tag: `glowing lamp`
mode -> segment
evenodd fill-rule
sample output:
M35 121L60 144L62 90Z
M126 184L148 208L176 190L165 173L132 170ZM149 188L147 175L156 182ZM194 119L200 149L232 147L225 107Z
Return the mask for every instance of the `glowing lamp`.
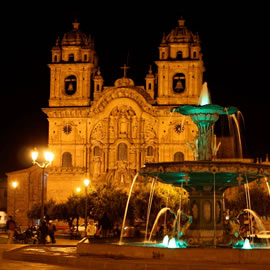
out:
M45 160L51 163L52 162L54 158L54 154L51 152L44 152L44 154Z
M38 156L38 152L37 151L33 151L32 154L32 160L35 161L36 161Z
M86 187L90 184L90 180L89 179L85 179L84 182L85 187Z
M12 183L13 188L17 188L18 184L19 183L15 181L13 182Z
M80 186L79 188L78 186L76 189L76 193L77 191L79 193L81 190Z

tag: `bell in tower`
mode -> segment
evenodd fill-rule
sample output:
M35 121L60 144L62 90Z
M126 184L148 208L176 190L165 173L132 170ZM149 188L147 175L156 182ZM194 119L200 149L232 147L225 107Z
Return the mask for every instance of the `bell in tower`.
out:
M180 93L184 92L185 88L185 78L184 74L180 73L178 74L176 74L173 78L173 87L174 87L173 89L175 93Z
M184 90L184 88L181 81L179 80L181 79L179 79L176 84L175 89L176 92L180 92Z
M76 77L73 75L69 76L65 79L65 91L67 95L71 95L75 94L76 90Z
M73 91L74 89L72 83L69 83L69 85L67 91Z
M89 106L91 102L91 97L92 79L97 68L97 57L93 41L91 38L79 29L79 22L75 21L73 24L73 29L63 34L63 36L57 38L56 44L52 49L52 61L49 65L51 73L49 107L85 106Z
M158 68L157 77L157 88L156 95L158 104L170 105L177 104L197 104L200 94L202 88L204 67L201 50L200 40L198 35L192 33L185 24L185 20L182 18L178 20L178 24L169 34L163 36L159 49L159 60L155 62Z

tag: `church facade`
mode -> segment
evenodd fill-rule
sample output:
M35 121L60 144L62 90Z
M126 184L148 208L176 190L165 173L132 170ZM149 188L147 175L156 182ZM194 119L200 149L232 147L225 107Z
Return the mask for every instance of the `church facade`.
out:
M171 112L172 107L187 104L197 104L202 87L204 67L199 37L191 32L185 25L185 21L180 19L177 26L166 36L164 35L159 48L159 57L155 63L157 67L157 74L153 74L151 67L145 78L145 86L136 86L133 80L127 77L127 67L123 66L124 72L123 77L116 80L113 86L105 86L98 64L98 59L93 42L90 38L80 31L78 22L73 23L73 29L56 40L56 44L52 49L52 58L49 66L51 76L49 106L42 109L47 116L49 124L49 136L48 141L49 149L56 155L53 164L48 168L47 191L47 198L52 198L58 201L63 201L74 191L76 187L83 186L83 178L89 178L92 184L109 183L125 187L129 187L134 176L146 162L163 162L177 160L194 160L193 154L186 142L193 144L197 129L188 117Z
M54 154L54 159L51 165L46 169L45 182L45 200L53 199L57 202L62 202L72 195L77 187L83 187L83 179L89 178L91 185L106 184L110 183L124 189L128 189L135 175L145 163L190 160L194 160L192 149L197 133L197 128L190 118L170 111L174 107L189 104L198 104L199 97L202 89L204 67L199 36L192 33L186 26L184 19L179 19L177 25L168 35L164 35L158 48L158 58L155 62L157 72L154 75L151 67L145 77L145 86L137 86L133 80L127 76L127 66L123 67L123 77L115 80L114 85L105 87L93 41L80 30L78 21L73 23L73 29L56 40L56 44L52 48L51 62L48 66L50 70L50 95L48 107L42 109L47 116L49 128L48 147ZM41 182L42 176L40 168L34 166L24 170L8 173L8 188L7 209L9 216L15 213L18 224L26 226L28 224L27 213L35 203L41 201ZM14 180L18 181L16 196L11 184Z

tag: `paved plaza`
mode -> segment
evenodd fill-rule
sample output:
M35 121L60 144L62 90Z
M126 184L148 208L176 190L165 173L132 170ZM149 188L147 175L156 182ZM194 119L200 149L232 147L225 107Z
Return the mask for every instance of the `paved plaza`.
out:
M172 261L167 262L163 260L156 259L146 260L119 258L111 258L84 256L78 256L76 253L76 245L79 240L57 239L56 245L30 245L14 244L10 245L6 244L0 244L0 270L8 269L7 270L14 269L18 270L22 269L26 270L31 269L55 270L70 269L92 269L97 270L101 269L108 270L156 270L160 269L165 270L183 269L188 270L212 270L216 269L221 270L238 270L242 269L249 270L265 270L270 269L270 265L262 265L258 259L258 264L229 264L189 262L180 264ZM10 251L4 256L5 251Z

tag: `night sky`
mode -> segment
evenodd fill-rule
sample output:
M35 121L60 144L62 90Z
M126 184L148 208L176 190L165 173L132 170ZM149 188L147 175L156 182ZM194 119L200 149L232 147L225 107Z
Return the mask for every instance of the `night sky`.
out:
M151 64L156 72L154 61L158 59L158 50L163 34L167 34L177 26L177 21L182 15L186 20L186 24L194 33L198 32L201 38L204 61L206 69L205 76L212 98L212 102L224 106L236 106L242 112L245 122L243 133L245 157L265 157L265 153L270 153L269 130L269 47L269 23L266 15L267 7L263 5L233 4L223 1L225 5L219 4L184 5L179 0L176 6L168 7L163 3L159 8L157 2L147 7L139 2L128 1L126 5L88 2L88 8L79 2L74 6L62 9L46 3L44 7L40 1L38 7L23 5L14 7L7 6L2 9L1 25L2 71L0 90L1 105L0 166L0 176L9 171L23 169L31 165L30 151L32 147L47 146L48 122L40 108L48 106L49 92L49 69L47 65L51 58L50 51L58 36L72 29L72 23L76 18L80 23L80 29L94 38L101 71L106 86L112 85L116 79L122 77L123 71L119 68L126 63L130 68L127 75L134 80L136 85L144 85L144 79Z

